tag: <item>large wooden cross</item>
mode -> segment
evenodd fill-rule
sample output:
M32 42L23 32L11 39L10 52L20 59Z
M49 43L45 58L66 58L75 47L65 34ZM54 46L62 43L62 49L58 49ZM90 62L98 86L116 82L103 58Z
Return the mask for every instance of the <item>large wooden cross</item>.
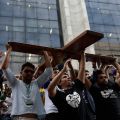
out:
M87 30L75 38L70 42L62 48L53 48L42 46L27 44L15 42L8 42L9 45L12 46L12 50L16 52L28 53L32 54L43 55L43 52L41 51L49 51L52 55L54 58L54 62L55 60L54 65L55 65L61 62L64 58L64 57L69 58L75 59L79 59L80 55L80 52L86 48L87 47L93 44L98 41L102 38L104 37L104 35L100 33L88 30ZM87 56L87 60L89 61L98 60L98 57L100 60L100 56L97 56L90 54L85 55ZM101 57L101 61L104 60L109 61L107 60L113 61L114 59L110 57L109 58L107 57Z

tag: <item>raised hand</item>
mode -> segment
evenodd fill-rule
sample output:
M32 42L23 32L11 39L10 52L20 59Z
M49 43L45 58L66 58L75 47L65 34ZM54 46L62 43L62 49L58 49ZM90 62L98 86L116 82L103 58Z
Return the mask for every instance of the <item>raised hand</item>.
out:
M65 71L68 65L71 61L71 58L70 58L67 60L66 61L64 64L63 70Z
M51 67L52 66L51 63L51 59L47 51L43 51L45 60L46 67Z
M9 64L10 54L12 50L12 47L9 45L7 45L7 49L8 49L4 59L1 65L1 69L7 69L7 68Z

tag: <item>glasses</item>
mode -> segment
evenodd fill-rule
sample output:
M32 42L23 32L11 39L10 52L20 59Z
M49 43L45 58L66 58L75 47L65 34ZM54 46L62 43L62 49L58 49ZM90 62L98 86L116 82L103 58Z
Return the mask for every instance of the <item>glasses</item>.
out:
M35 72L32 70L26 70L23 72L28 73L30 72L32 74Z

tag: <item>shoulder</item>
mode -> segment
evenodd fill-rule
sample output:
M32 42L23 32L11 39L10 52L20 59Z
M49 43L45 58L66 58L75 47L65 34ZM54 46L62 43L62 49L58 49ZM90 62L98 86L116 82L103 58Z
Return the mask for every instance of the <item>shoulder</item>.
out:
M56 89L56 93L55 96L49 96L49 97L52 101L56 101L57 100L58 101L62 99L65 93L61 90Z
M74 80L74 85L78 87L84 87L85 86L82 82L81 80L77 79Z

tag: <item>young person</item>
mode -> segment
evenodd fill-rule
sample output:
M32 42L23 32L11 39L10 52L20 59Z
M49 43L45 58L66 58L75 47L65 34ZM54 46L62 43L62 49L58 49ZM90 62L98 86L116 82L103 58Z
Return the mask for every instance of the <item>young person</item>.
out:
M94 73L94 75L96 79L96 83L92 85L90 82L89 86L90 84L89 88L90 86L90 91L94 99L96 107L96 116L97 120L120 120L120 91L119 93L120 89L120 79L118 79L114 80L116 81L111 81L108 77L104 70L96 70ZM116 67L119 73L119 78L120 78L120 68L119 64L115 62L116 63L113 63Z
M46 61L46 70L35 80L31 80L33 79L34 69L35 71L35 66L31 63L27 62L22 65L21 70L21 76L22 80L17 80L16 78L10 70L11 69L8 69L9 62L11 50L12 50L11 46L9 46L7 52L7 53L3 62L2 63L1 68L4 72L11 86L12 90L13 99L12 104L12 110L11 115L13 118L13 120L38 120L38 117L43 115L44 113L45 115L43 104L40 95L39 91L39 87L41 83L45 82L52 73L52 68L50 62L49 56L48 56L47 52L44 52L44 56Z
M88 113L88 107L86 103L86 100L88 103L87 96L85 94L85 85L84 87L85 81L85 57L84 52L82 52L79 66L80 68L76 80L71 80L70 76L66 73L67 67L69 63L72 60L68 59L64 64L64 66L63 68L53 79L50 83L48 87L48 90L50 98L54 104L55 104L58 109L61 119L62 120L68 120L66 119L73 120L92 120L95 118L90 118L89 114ZM61 90L57 90L56 87L56 86L58 83L61 88Z

